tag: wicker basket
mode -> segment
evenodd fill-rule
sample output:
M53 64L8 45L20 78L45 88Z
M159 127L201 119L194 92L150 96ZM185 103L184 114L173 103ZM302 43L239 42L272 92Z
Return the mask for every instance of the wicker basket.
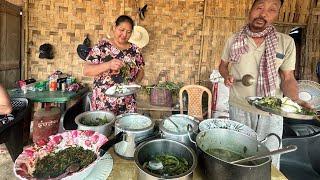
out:
M161 88L159 87L155 87L151 89L150 100L150 104L156 106L172 107L173 102L172 97L172 93L167 89ZM158 85L161 79L161 78L165 78L165 81L168 81L168 71L161 71L157 79L157 83Z

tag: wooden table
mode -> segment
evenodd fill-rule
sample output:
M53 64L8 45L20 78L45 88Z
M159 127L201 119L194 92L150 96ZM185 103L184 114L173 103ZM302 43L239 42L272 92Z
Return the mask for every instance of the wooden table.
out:
M133 160L126 160L116 155L113 148L111 148L108 152L110 153L113 158L114 162L113 169L111 173L108 178L108 180L136 180L138 176L138 170ZM278 170L274 167L272 166L271 172L272 178L270 179L275 180L287 180L287 178ZM200 180L204 179L203 175L201 173L200 169L197 167L193 177L194 180Z

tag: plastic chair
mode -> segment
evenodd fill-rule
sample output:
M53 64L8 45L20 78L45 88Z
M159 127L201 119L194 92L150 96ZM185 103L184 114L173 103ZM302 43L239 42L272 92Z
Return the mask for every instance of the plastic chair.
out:
M17 158L19 154L21 154L23 150L24 138L25 136L28 141L29 137L30 130L31 114L31 106L28 99L24 98L11 98L11 102L12 104L13 110L11 114L14 116L14 120L11 121L0 128L0 143L5 143L6 146L13 161Z
M212 100L212 96L211 91L207 88L203 86L197 85L188 85L181 88L179 94L180 114L183 114L184 105L183 100L183 92L186 91L188 98L188 105L187 109L188 111L188 115L198 118L199 120L203 120L203 118L206 113L203 113L203 100L202 98L204 93L207 93L208 97L207 112L207 117L210 118L211 118L212 114L211 111Z

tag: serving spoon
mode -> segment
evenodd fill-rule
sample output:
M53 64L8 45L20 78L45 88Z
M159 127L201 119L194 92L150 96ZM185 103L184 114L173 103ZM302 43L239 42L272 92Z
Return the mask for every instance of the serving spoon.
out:
M272 151L268 152L253 156L238 160L230 162L232 164L240 164L244 162L252 161L260 159L271 156L271 155L282 154L295 151L296 149L297 151L297 146L295 145L291 145L287 146L281 149L279 149Z
M237 82L243 82L241 83L245 86L251 86L255 81L254 77L252 75L248 74L247 74L242 77L243 78L235 81Z

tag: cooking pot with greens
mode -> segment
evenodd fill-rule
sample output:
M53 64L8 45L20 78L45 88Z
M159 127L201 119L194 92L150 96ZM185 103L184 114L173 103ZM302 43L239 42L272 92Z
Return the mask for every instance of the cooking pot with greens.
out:
M143 143L138 146L134 154L134 159L137 166L139 170L138 179L141 180L155 180L162 179L191 180L193 177L193 172L197 165L197 157L193 149L183 144L173 140L165 139L155 139Z
M115 152L120 156L127 159L131 159L134 157L134 153L137 145L142 142L150 138L152 138L158 135L158 133L154 130L155 122L148 117L137 113L128 113L126 114L120 115L116 117L115 126L115 135L116 135L120 132L125 132L124 139L119 143L114 146Z
M191 125L192 129L190 133L191 137L194 138L196 137L196 133L198 133L198 125L199 121L195 118L194 117L182 114L176 114L162 120L159 125L159 129L161 133L162 138L175 140L176 141L186 144L186 145L191 147L195 147L193 143L189 140L188 133L188 125Z
M75 122L78 126L77 130L92 130L100 133L108 137L112 134L112 128L113 124L115 121L115 116L112 112L108 111L105 111L99 110L97 111L90 111L84 112L80 114L75 117Z
M217 179L222 180L227 179L254 180L271 180L271 157L269 157L253 161L251 161L241 164L232 164L231 162L245 158L263 153L270 152L266 146L260 142L253 138L236 131L225 129L216 128L216 129L207 130L199 133L196 138L196 144L199 150L199 164L203 166L200 168L204 171L204 175L208 178L213 179ZM280 145L280 139L278 139L279 143Z

